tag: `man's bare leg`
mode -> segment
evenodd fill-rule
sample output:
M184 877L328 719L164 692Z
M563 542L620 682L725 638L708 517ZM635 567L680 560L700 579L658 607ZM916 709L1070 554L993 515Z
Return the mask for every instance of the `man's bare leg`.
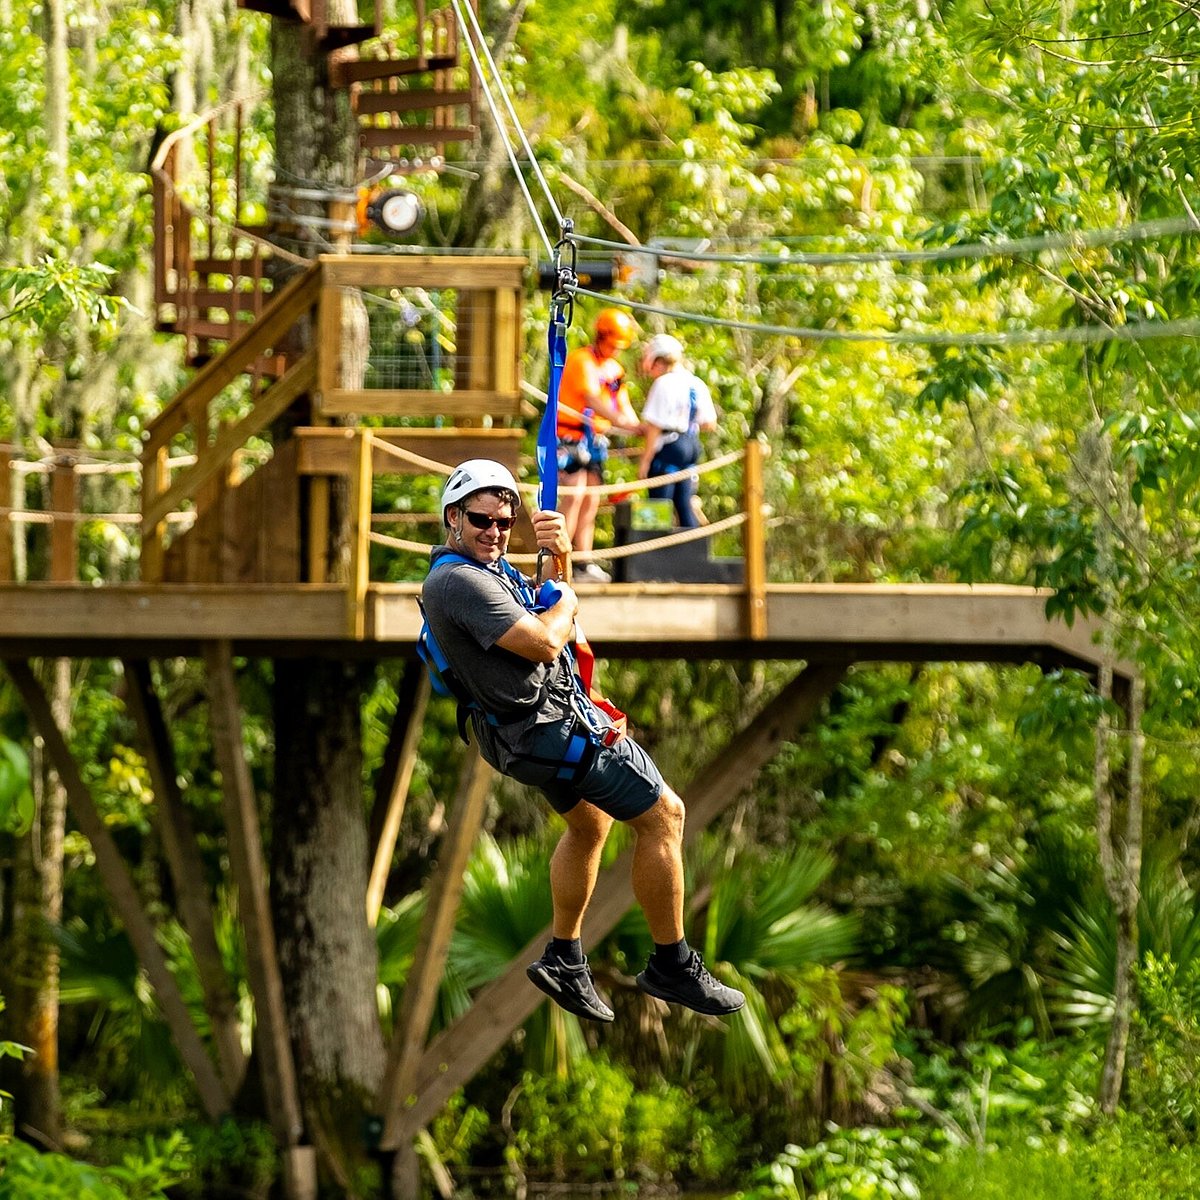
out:
M581 801L563 816L567 826L552 856L550 866L550 881L553 904L553 936L562 939L578 939L581 935L583 917L595 886L604 844L614 819L586 801Z
M684 826L684 804L669 787L665 787L657 803L643 815L630 822L637 834L633 867L633 889L645 914L656 947L644 971L637 976L638 987L654 997L708 1014L725 1016L743 1007L745 1000L743 993L720 982L705 967L700 955L686 943L683 921L684 879L682 860L682 838Z
M604 842L613 819L585 801L580 801L564 817L567 827L551 859L550 876L553 904L553 936L542 957L527 968L527 976L537 987L568 1012L593 1021L612 1022L614 1011L597 992L580 941L582 921L596 881Z
M685 815L684 803L669 787L665 787L659 799L647 812L629 822L636 835L632 871L632 886L656 944L671 944L683 940L684 874L682 860L682 843Z

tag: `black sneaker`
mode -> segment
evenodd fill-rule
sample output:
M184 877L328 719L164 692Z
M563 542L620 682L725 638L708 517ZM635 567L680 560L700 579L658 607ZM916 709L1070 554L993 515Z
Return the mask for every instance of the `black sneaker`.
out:
M636 981L641 990L659 999L686 1007L700 1013L712 1015L728 1015L741 1009L746 1001L742 991L724 985L707 970L699 952L693 949L685 963L677 971L667 972L657 968L652 958L643 972L637 976Z
M585 958L582 964L576 965L565 963L553 953L549 944L542 957L527 968L527 975L533 984L553 999L560 1007L581 1018L601 1022L613 1022L615 1013L599 996L594 987L592 973Z

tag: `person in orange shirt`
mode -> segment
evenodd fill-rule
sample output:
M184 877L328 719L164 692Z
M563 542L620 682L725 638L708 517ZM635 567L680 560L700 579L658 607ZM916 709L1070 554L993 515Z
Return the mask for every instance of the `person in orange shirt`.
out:
M559 507L566 521L566 530L576 551L590 551L593 547L595 521L600 497L584 489L603 482L609 430L635 435L640 432L639 419L629 400L624 368L616 356L634 344L638 328L629 313L609 307L597 315L592 344L572 351L566 358L560 383L558 429ZM607 582L610 577L597 565L589 562L575 572L580 581Z

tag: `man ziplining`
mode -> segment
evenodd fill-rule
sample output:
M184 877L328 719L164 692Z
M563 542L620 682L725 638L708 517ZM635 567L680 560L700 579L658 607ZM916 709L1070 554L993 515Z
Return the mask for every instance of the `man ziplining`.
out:
M653 761L614 718L592 702L578 677L569 647L579 605L575 592L562 580L550 580L538 589L504 558L520 500L515 479L503 464L477 458L460 464L450 475L440 498L447 543L434 548L421 599L428 628L485 760L503 774L540 789L567 825L549 864L553 909L552 941L526 972L533 983L570 1013L595 1021L612 1022L615 1013L598 994L580 942L583 918L595 886L604 843L614 820L625 821L635 833L631 882L656 946L636 984L651 996L707 1014L728 1015L744 1006L744 994L715 980L684 936L683 802L665 782ZM565 556L571 548L562 513L536 510L531 517L538 547L554 556Z

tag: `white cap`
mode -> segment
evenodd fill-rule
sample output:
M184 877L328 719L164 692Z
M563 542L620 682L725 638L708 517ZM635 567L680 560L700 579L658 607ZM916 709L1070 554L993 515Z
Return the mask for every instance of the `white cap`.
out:
M669 334L656 334L649 339L643 350L641 361L643 371L648 372L654 363L659 360L666 360L672 363L676 363L682 361L684 354L683 344L675 337Z
M513 509L519 508L521 502L516 480L507 467L493 460L481 459L472 459L459 464L451 473L441 493L441 510L444 521L447 508L480 491L493 490L510 493Z

